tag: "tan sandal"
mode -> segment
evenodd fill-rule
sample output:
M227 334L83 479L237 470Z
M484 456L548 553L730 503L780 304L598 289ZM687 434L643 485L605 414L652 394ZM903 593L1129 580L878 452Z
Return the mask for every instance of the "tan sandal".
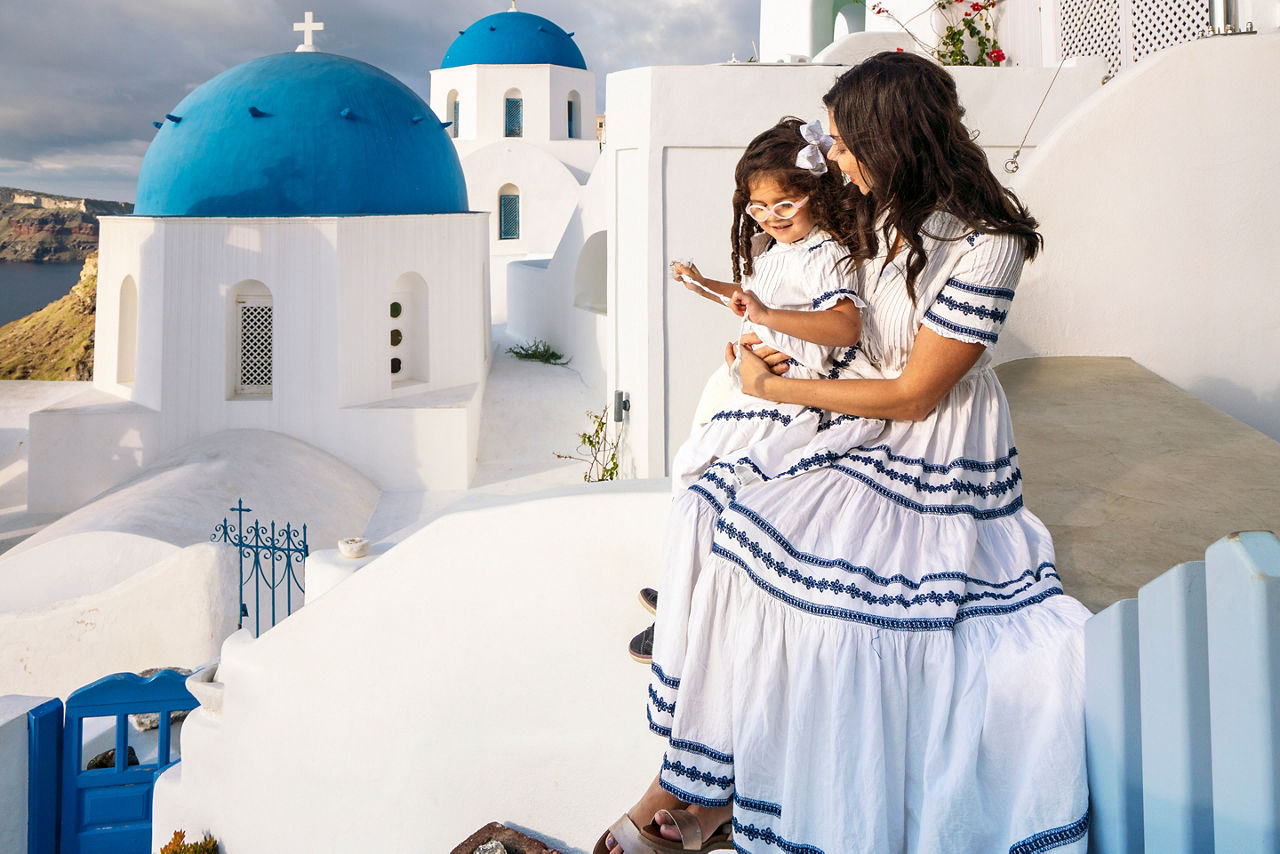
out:
M640 828L624 813L597 842L592 854L608 854L607 839L611 835L625 854L683 854L687 852L703 852L732 850L731 826L728 822L703 842L701 827L696 817L685 809L659 810L668 815L681 835L681 841L677 843L661 836L656 822Z

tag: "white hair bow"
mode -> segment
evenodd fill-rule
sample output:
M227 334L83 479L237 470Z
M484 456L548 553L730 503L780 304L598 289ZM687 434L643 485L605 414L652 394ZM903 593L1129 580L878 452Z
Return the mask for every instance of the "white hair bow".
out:
M824 132L820 120L814 120L800 127L800 135L808 144L799 151L796 161L796 166L806 170L815 175L825 174L828 170L825 156L833 144L832 138Z

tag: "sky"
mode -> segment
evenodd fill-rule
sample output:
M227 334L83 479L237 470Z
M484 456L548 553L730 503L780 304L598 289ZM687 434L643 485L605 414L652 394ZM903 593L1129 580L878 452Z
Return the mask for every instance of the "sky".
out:
M395 75L426 100L429 69L436 68L456 33L485 15L510 9L510 0L0 0L0 185L72 196L133 201L140 162L155 131L152 125L197 86L226 69L259 56L293 50L302 38L291 27L309 9L326 27L314 37L318 49L365 60ZM701 64L751 56L759 28L759 0L517 0L520 11L543 15L572 33L604 94L604 74L627 68L654 65Z

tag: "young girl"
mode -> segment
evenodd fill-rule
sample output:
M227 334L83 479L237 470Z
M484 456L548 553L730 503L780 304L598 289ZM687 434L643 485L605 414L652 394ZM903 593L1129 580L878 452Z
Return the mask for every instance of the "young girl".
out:
M825 148L831 144L816 121L804 126L799 119L786 118L751 141L736 167L731 238L733 283L706 279L693 264L674 263L674 277L695 293L723 303L743 319L742 334L753 333L769 346L789 354L793 360L789 376L808 379L839 376L855 359L861 327L861 302L854 292L852 257L858 248L847 241L857 233L841 201L847 193L839 174L825 167ZM672 484L676 493L692 484L718 459L784 431L792 438L772 441L776 453L803 444L815 434L820 422L820 411L808 407L765 402L743 394L736 368L730 372L731 393L706 423L697 427L678 452L673 463Z

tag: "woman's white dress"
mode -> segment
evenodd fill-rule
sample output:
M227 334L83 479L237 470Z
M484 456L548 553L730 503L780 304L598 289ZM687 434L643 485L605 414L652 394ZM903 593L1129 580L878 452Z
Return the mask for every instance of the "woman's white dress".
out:
M756 234L753 273L742 284L771 308L820 311L830 308L842 300L852 300L860 309L863 304L854 289L855 275L847 262L848 251L822 229L815 227L802 239L789 244L770 241L767 234ZM735 369L732 373L732 391L706 423L698 426L678 450L672 465L673 490L679 491L693 484L710 464L783 432L788 438L775 438L773 445L799 447L815 434L820 422L821 411L809 407L771 402L744 394ZM764 343L792 356L791 376L807 379L842 376L857 359L858 347L834 347L815 344L756 324L744 317L740 333L756 332Z
M926 419L916 422L833 418L807 447L772 455L758 451L718 462L676 499L669 528L647 711L652 730L669 739L660 777L663 787L690 803L733 806L736 849L748 852L926 852L972 854L1085 851L1088 820L1083 721L1083 606L1063 594L1048 531L1023 505L1018 460L1004 395L985 354ZM921 326L962 341L995 344L1022 269L1021 245L1006 236L971 234L950 215L934 214L924 228L928 259L914 306L906 292L902 258L886 265L883 254L864 268L863 348L890 378L902 371Z

